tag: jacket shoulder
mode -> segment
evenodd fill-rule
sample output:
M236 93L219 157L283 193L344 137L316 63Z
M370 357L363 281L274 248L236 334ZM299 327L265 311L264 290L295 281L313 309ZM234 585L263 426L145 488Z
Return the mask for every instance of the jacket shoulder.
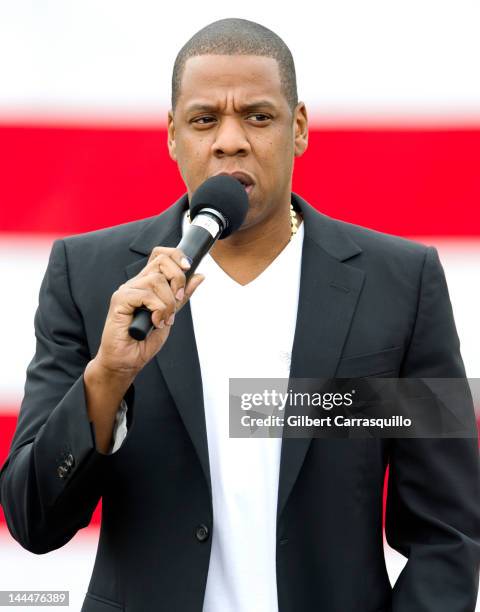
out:
M339 229L346 234L365 251L373 251L384 254L411 254L414 256L425 255L429 246L417 240L398 236L393 234L386 233L363 226L337 219L332 219Z
M108 227L79 234L70 235L63 238L67 249L74 251L89 249L101 249L106 248L111 249L128 247L137 234L159 216L157 215Z

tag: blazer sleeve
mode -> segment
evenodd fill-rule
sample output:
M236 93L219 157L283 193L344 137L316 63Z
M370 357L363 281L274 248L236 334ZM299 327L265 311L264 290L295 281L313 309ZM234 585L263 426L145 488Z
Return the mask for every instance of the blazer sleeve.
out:
M63 239L54 242L39 294L39 302L34 321L36 344L35 353L27 369L25 388L15 433L7 459L0 473L0 498L10 533L25 549L38 554L48 552L60 547L70 540L77 531L89 524L92 514L102 494L102 482L105 465L108 456L97 451L94 428L88 417L83 376L84 369L91 358L88 346L81 313L76 306L71 294L65 245ZM125 396L132 410L134 392L132 385Z
M394 586L392 596L392 612L474 612L477 597L480 559L480 480L477 432L475 423L472 437L456 438L392 439L390 450L388 490L386 512L386 538L391 547L409 559ZM419 292L417 314L409 344L399 376L415 378L466 378L465 371L444 272L436 248L428 247L426 251ZM474 424L474 410L472 401L471 416Z

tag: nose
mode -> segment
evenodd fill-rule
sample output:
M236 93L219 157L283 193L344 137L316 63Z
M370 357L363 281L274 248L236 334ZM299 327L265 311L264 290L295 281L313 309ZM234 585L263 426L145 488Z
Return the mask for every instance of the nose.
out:
M250 145L245 133L245 131L241 123L242 119L238 119L234 117L223 117L216 131L215 138L212 148L212 152L216 157L220 157L228 155L246 155L250 149Z

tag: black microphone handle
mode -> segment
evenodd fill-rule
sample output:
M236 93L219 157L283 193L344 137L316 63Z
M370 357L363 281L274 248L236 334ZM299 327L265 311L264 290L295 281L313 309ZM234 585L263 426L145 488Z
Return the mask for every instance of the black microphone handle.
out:
M221 233L223 227L220 227L216 237L203 227L192 224L177 246L183 253L191 259L191 267L185 273L187 284L189 279L194 273L203 258L217 240ZM132 322L128 330L130 336L136 340L143 341L154 327L151 318L152 314L150 310L144 306L135 309Z

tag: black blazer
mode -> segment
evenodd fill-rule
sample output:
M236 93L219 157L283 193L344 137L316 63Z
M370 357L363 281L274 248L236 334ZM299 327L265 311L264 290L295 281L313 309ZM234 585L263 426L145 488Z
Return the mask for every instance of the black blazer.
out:
M213 523L209 464L200 370L189 303L177 316L167 344L141 372L127 394L129 432L120 449L110 456L96 452L93 427L87 416L83 379L84 366L97 353L111 295L120 285L143 268L154 245L176 246L181 236L181 214L189 204L186 194L159 216L55 241L41 289L35 320L37 350L28 368L24 399L10 453L0 475L1 500L11 534L25 548L40 555L63 545L88 523L101 496L103 503L99 548L82 612L201 612L209 564ZM278 500L276 562L279 612L470 612L475 609L480 551L479 468L477 439L283 439ZM330 218L316 210L294 192L291 200L304 216L305 229L298 315L291 361L291 377L358 377L379 375L409 377L466 377L444 274L435 248ZM382 544L382 489L387 463L390 467L386 528L388 543L409 559L392 591L386 570Z

